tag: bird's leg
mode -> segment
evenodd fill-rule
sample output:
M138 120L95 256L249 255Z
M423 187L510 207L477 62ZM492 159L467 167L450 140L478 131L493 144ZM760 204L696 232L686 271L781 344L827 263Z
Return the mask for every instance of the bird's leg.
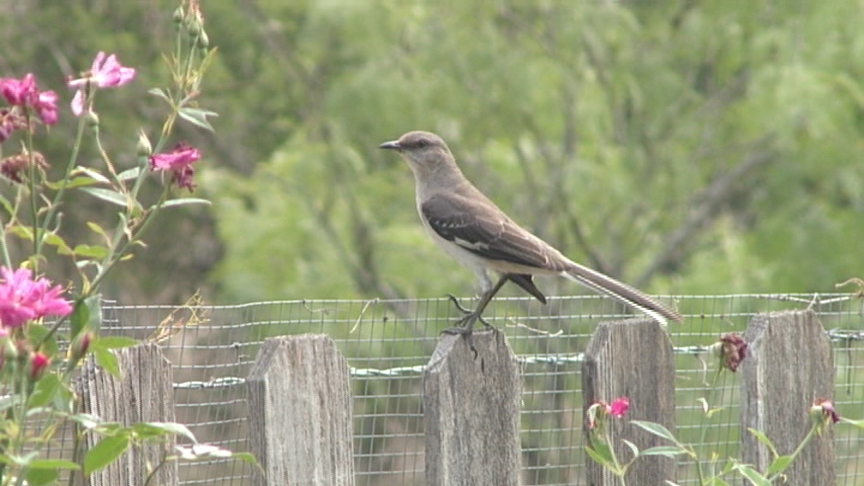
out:
M473 313L473 311L463 306L455 296L451 294L445 294L448 298L453 304L459 312L466 316ZM493 328L494 327L485 320L481 315L476 318L487 327Z
M509 277L504 274L491 289L483 294L474 311L469 311L462 306L454 297L449 296L458 309L466 315L459 320L456 327L445 329L442 333L453 334L471 335L474 323L479 320L487 327L494 329L494 327L482 318L482 314L489 303L501 288L508 280Z

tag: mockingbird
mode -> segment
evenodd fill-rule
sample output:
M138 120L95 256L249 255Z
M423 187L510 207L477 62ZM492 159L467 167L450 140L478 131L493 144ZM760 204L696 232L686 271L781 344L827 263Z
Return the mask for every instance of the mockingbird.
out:
M470 335L474 324L478 320L489 326L481 317L486 306L505 283L511 281L545 304L546 298L533 282L533 275L558 275L579 283L594 291L612 298L637 309L663 324L669 320L682 321L681 315L638 290L603 274L569 260L559 251L515 223L464 176L445 142L437 134L421 131L411 131L396 140L382 143L379 148L395 150L409 165L414 175L417 210L424 228L433 241L450 256L475 273L480 282L482 294L475 311L463 311L467 314L458 323L463 325L447 332ZM500 277L494 285L488 271L495 271Z

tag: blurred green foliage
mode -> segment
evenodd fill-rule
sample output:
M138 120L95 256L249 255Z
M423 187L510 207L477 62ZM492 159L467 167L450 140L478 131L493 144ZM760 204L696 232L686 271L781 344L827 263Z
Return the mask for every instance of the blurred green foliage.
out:
M471 293L474 278L427 242L415 214L411 173L393 154L379 152L377 145L416 128L436 131L448 141L465 173L518 221L575 259L655 293L701 293L831 291L836 283L864 273L858 246L864 237L864 85L864 32L859 28L864 9L859 2L677 1L566 2L341 0L294 2L266 0L255 2L203 2L206 30L219 55L204 92L208 107L220 113L215 137L190 129L183 135L207 155L197 192L215 202L210 211L190 210L165 218L147 250L139 253L133 278L115 283L114 296L136 303L177 301L204 284L210 301L225 303L267 299L422 297ZM169 49L172 1L66 2L1 0L0 39L7 47L0 55L0 76L37 72L42 86L64 92L63 77L87 68L96 50L112 51L147 80L164 67L159 54ZM131 160L137 131L157 104L140 104L132 90L104 93L103 131L110 131ZM569 283L544 280L539 284L551 296L577 292ZM50 147L49 160L63 159L67 146Z

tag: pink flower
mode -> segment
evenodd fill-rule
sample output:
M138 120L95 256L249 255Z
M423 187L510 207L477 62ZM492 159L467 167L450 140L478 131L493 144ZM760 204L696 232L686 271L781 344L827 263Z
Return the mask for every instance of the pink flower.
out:
M63 289L59 286L50 287L50 282L43 278L32 279L31 269L22 268L14 271L6 268L0 268L3 281L0 285L0 326L7 328L20 326L29 320L36 319L49 315L60 316L65 316L72 312L72 306L65 300L60 297Z
M626 397L621 397L614 400L611 405L608 406L607 409L608 414L615 417L620 417L624 415L627 411L629 407L629 399Z
M58 119L57 101L58 97L54 91L46 91L39 94L34 107L43 123L47 125L52 125L56 123Z
M25 106L39 95L36 87L35 76L31 73L29 73L20 80L13 78L0 78L0 93L10 105L17 106Z
M181 142L177 144L173 150L169 152L151 155L149 158L152 170L172 171L173 175L173 181L181 188L188 188L191 192L194 188L192 181L194 173L193 163L200 160L201 155L199 150Z
M51 125L57 123L57 94L53 91L39 92L34 75L30 73L20 80L12 78L4 78L0 79L0 93L10 105L28 108L33 108L44 124ZM4 138L8 137L8 132ZM4 133L8 130L3 129ZM9 128L8 124L5 128Z
M30 364L30 368L28 374L29 379L34 382L39 380L43 376L46 369L50 363L50 359L42 353L38 352L31 357Z
M587 423L588 429L595 429L603 424L605 417L609 416L616 417L620 417L624 416L629 408L629 399L626 397L621 397L614 400L610 405L603 400L596 402L589 407L587 411Z
M100 88L116 87L124 85L133 79L135 75L135 68L122 67L114 54L107 56L104 52L100 51L94 59L89 72L85 73L81 78L69 80L66 84L71 88L77 88L78 90L71 103L72 112L79 117L84 111L84 104L88 88L94 85Z

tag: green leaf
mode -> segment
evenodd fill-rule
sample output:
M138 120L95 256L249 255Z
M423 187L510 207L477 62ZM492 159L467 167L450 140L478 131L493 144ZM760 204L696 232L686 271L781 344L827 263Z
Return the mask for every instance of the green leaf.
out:
M79 470L80 466L74 462L56 459L35 459L29 462L29 467L35 469L56 469Z
M14 211L14 207L13 206L7 198L1 194L0 195L0 203L7 213L7 214L12 215Z
M93 245L79 244L74 249L74 253L76 256L95 259L101 260L108 256L108 248L101 245Z
M73 251L60 236L54 233L47 233L44 240L47 245L53 246L57 248L57 252L62 255L72 255Z
M205 199L197 198L179 198L169 200L162 203L160 207L165 208L169 207L185 205L199 204L212 205L211 201Z
M737 464L735 467L739 472L755 486L771 486L771 483L763 476L751 466L746 464Z
M632 420L631 423L636 425L645 430L655 435L668 440L682 447L684 447L667 428L660 424L653 422Z
M706 486L730 486L729 483L718 477L713 477L715 478L710 478L709 481Z
M26 241L33 242L33 235L31 229L25 226L15 224L6 229L7 233L12 234Z
M117 175L117 179L121 181L132 180L136 179L141 174L141 167L137 166L130 169L124 171Z
M101 181L92 178L88 176L82 177L74 177L66 183L65 188L69 189L88 186L101 183ZM47 186L52 189L57 190L63 185L58 182L51 183L46 181Z
M110 180L98 171L87 167L79 166L75 168L74 174L82 173L98 183L106 184L110 184Z
M849 419L841 417L841 422L847 423L853 426L860 428L864 428L864 419L856 420Z
M259 465L255 457L252 453L244 452L232 452L232 458L240 460L245 462L251 465Z
M98 333L101 328L102 317L101 312L101 294L94 294L81 301L77 301L70 319L70 323L73 340L86 328Z
M632 451L633 457L638 457L640 452L637 446L633 443L632 442L622 438L622 442Z
M167 95L163 89L159 88L153 88L149 90L148 89L148 93L157 97L161 98L167 102L171 103L169 96Z
M105 231L101 226L96 223L88 221L86 224L89 229L99 235L103 237L106 241L110 241L110 239Z
M115 377L120 377L120 371L118 362L113 353L109 350L96 347L92 351L96 364Z
M139 341L135 340L135 339L123 336L106 336L94 340L93 345L106 349L114 349L131 347L139 344Z
M612 471L616 470L615 469L614 463L608 461L606 457L603 456L594 449L590 447L586 447L585 451L588 456L597 463L606 468Z
M97 198L124 208L127 208L128 204L131 202L127 196L114 190L101 188L88 188L86 187L81 189L82 191L92 195ZM136 206L137 202L135 202Z
M219 115L213 111L187 107L182 107L178 112L180 117L199 127L212 132L214 130L207 119L208 115L215 117Z
M589 434L591 446L585 449L591 449L602 459L601 464L612 466L614 468L615 459L614 454L610 446L594 433Z
M765 475L770 477L771 476L782 473L790 465L794 458L789 455L784 455L776 457L765 471Z
M183 424L167 422L148 422L144 423L136 423L130 429L139 436L143 438L180 435L189 438L193 443L197 443L197 440L190 430Z
M673 458L679 455L682 455L690 453L688 451L678 447L674 446L657 446L645 450L640 453L641 456L645 456L658 455L666 457L671 457Z
M96 415L84 413L69 415L67 418L72 421L79 424L82 428L87 429L92 429L103 423L102 419Z
M84 301L77 301L70 318L71 335L73 339L83 330L88 323L90 311L85 299Z
M49 328L43 325L28 325L26 328L26 334L27 338L30 343L42 343L41 348L42 352L48 356L54 356L58 354L59 347L58 346L55 338L56 334L46 339L50 330Z
M129 438L124 435L116 435L118 436L106 437L101 440L85 454L84 461L84 474L88 475L107 466L119 457L129 446Z
M757 440L768 448L774 458L779 455L776 450L773 444L764 433L756 429L748 428L748 430Z
M56 467L51 469L30 469L26 471L25 478L29 486L45 486L55 484L57 479L59 476L59 472Z
M37 382L34 390L29 399L27 404L28 408L45 407L51 402L61 385L59 376L55 373L47 373Z

